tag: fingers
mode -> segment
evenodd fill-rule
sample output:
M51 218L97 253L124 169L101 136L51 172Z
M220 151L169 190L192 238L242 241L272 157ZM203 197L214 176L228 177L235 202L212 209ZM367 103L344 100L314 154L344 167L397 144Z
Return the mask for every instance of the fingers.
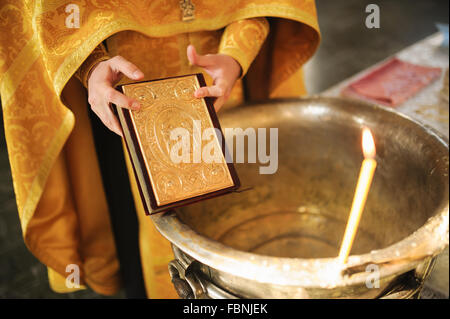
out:
M217 97L217 98L214 103L214 105L216 112L221 108L226 101L228 97L229 94L226 94L226 92L225 88L218 85L214 85L214 86L200 88L195 91L194 95L196 98L211 97Z
M202 87L198 89L194 92L194 96L197 98L210 97L220 97L224 95L225 94L225 90L223 87L216 85L212 86L206 87Z
M110 107L110 103L113 103L121 107L129 108L134 110L139 108L139 103L136 101L125 96L111 87L105 86L97 86L95 90L91 87L88 100L91 108L94 112L100 119L106 127L118 135L123 137L122 130L118 120L112 111ZM136 109L136 102L138 106Z
M106 89L105 99L106 98L107 103L112 103L118 106L134 110L139 110L140 106L139 102L126 96L118 91L111 87L110 87Z
M192 65L202 67L206 67L212 64L214 59L214 55L199 55L196 51L195 47L193 45L189 45L187 49L187 56L189 61Z
M124 58L120 56L116 56L110 60L110 65L113 70L117 72L121 72L122 73L129 78L135 80L139 80L144 78L144 76L143 72L139 70L139 68L132 63L128 61Z
M216 84L212 86L204 87L202 87L198 89L194 92L194 96L197 98L210 97L215 97L217 98L214 103L215 110L218 111L223 105L227 100L229 96L229 90L227 89L227 85L226 81L222 80L218 80Z
M216 112L218 112L220 109L224 104L226 100L227 99L223 96L218 98L217 98L215 102L214 103L214 107Z
M212 86L201 87L194 92L194 96L198 98L206 97L208 96L212 97L216 97L227 96L229 92L229 86L226 80L222 79L217 79L213 84Z
M123 137L121 127L118 120L110 108L110 104L113 103L117 106L133 110L138 110L140 106L139 102L126 96L113 88L114 84L118 82L122 76L122 74L134 80L142 79L144 75L135 65L120 56L118 56L98 64L90 77L88 87L88 100L92 109L106 126L112 131Z
M104 104L96 107L92 107L92 109L100 119L105 126L112 131L122 137L123 137L123 133L119 122L117 118L113 113L109 105Z

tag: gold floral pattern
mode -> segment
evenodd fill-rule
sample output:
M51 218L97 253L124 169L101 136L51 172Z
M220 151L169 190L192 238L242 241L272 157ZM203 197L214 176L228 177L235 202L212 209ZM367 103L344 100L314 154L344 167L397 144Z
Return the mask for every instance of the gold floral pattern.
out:
M226 167L226 163L218 140L211 140L218 152L210 162L197 158L195 154L198 150L198 157L202 157L202 133L205 129L214 127L209 115L206 104L204 100L194 98L194 91L200 87L196 75L171 79L165 79L157 82L139 83L124 86L124 93L137 99L148 96L152 98L140 99L142 106L140 110L131 112L132 122L138 134L138 140L158 205L164 205L196 196L233 186L233 181ZM176 142L172 140L170 134L175 128L182 128L189 133L189 162L174 163L171 157L171 150ZM209 143L203 140L203 144ZM194 125L201 125L195 128Z
M246 74L251 64L258 53L269 32L269 22L264 18L255 18L251 19L248 19L235 22L226 27L220 43L219 52L231 56L240 63L242 70L242 77Z
M97 47L77 71L76 75L86 87L88 74L94 65L114 55L121 55L139 67L145 73L145 80L148 80L201 72L200 68L190 65L186 57L186 49L189 44L193 44L200 54L222 53L233 57L242 67L241 78L245 75L251 63L256 56L269 31L269 24L265 18L256 18L237 21L227 26L224 31L202 31L161 38L152 38L134 31L125 31L116 34L107 39L108 51L107 53L102 43ZM229 101L224 107L235 105L241 102L243 98L242 82L238 81L231 93ZM130 83L131 79L123 78L120 84ZM213 81L206 75L208 84Z
M75 75L86 88L88 87L88 80L90 73L95 65L96 66L99 62L107 60L110 58L103 44L97 46L89 56L78 69L75 74Z

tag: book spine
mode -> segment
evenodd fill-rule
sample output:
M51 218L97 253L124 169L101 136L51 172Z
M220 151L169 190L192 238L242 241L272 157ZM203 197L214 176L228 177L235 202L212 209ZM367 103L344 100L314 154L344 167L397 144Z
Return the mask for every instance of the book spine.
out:
M130 133L130 129L125 118L124 112L129 111L117 106L116 107L117 112L124 136L125 142L130 158L136 178L138 182L138 186L141 198L144 205L144 209L146 214L148 215L152 213L150 199L143 194L147 191L147 195L149 191L147 188L143 171L138 158L133 140Z

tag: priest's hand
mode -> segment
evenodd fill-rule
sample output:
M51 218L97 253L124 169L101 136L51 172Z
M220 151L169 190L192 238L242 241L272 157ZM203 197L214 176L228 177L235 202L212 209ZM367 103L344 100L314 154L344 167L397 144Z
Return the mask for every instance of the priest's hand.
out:
M98 63L92 70L89 76L88 83L88 100L91 108L101 120L105 126L118 135L123 136L121 127L117 118L112 111L109 103L114 103L115 105L133 110L139 109L140 105L138 101L128 97L113 88L124 75L133 80L140 80L144 78L144 74L133 64L120 56L115 57Z
M233 58L224 54L215 54L199 55L196 51L193 45L189 45L187 49L187 56L191 64L203 68L205 72L211 76L213 80L213 85L211 86L199 88L195 91L194 96L198 98L207 97L217 97L214 106L217 112L227 100L233 87L240 76L242 71L238 62Z

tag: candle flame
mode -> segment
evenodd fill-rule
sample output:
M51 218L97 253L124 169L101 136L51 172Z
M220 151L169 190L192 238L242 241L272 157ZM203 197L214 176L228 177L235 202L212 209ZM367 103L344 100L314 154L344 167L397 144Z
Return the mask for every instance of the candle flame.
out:
M365 158L371 158L375 157L376 153L375 143L371 132L369 128L365 128L363 129L362 138L362 145L363 153Z

